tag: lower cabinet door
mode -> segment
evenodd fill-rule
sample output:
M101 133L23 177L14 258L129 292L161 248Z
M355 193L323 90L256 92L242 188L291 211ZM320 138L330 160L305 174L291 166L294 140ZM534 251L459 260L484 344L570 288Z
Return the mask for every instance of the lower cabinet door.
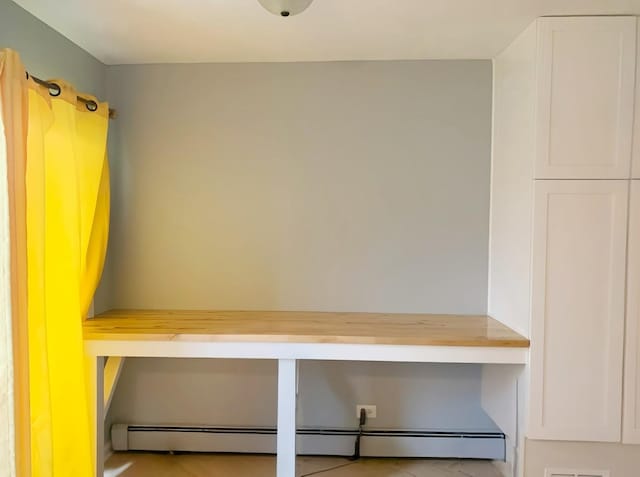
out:
M544 180L536 181L534 201L532 299L531 391L529 437L535 439L620 442L621 428L627 225L629 180Z
M623 442L630 444L640 444L640 180L632 180L629 216L629 223L627 271L627 305L624 390L623 423Z

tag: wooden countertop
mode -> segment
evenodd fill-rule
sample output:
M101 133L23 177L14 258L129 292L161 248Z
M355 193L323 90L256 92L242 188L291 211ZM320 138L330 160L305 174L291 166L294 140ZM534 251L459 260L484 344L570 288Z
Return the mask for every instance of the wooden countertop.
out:
M135 341L249 342L326 343L482 347L528 348L529 340L492 318L480 315L455 315L323 312L226 311L129 310L113 310L84 321L84 340Z

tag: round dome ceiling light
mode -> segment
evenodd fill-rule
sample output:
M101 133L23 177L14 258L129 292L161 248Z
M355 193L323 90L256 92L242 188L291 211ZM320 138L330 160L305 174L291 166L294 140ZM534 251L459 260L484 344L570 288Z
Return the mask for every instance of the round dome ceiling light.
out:
M286 17L292 16L300 13L307 9L313 0L258 0L261 5L267 10L272 13L279 16Z

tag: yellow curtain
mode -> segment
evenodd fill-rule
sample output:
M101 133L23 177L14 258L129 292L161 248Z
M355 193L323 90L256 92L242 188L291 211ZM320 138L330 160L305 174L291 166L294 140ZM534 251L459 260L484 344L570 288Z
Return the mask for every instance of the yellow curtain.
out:
M107 243L109 212L109 178L106 154L108 107L106 103L98 103L98 110L93 112L76 99L77 94L70 85L60 80L53 80L60 88L59 96L51 96L49 90L29 80L26 185L29 349L31 424L31 462L33 477L87 477L92 475L94 455L87 382L85 375L82 333L82 322L86 316L102 270Z

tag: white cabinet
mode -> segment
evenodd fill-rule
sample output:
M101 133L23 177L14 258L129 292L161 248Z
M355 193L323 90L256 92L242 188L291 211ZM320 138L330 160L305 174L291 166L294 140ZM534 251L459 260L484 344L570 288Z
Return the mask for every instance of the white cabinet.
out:
M537 62L537 92L535 179L572 179L629 178L632 141L635 67L636 57L636 17L560 17L538 19Z
M640 443L640 184L640 160L640 19L631 16L541 17L494 59L493 127L489 277L489 315L528 334L531 340L530 362L519 386L518 415L527 417L519 435L531 439ZM629 187L633 183L633 192L629 203ZM522 460L524 448L517 451Z
M623 442L629 444L640 444L640 181L634 180L631 187L631 196L629 214L628 252L627 267L627 305L626 328L625 364L623 421Z
M623 360L628 191L629 181L622 180L536 181L534 192L534 205L532 260L531 397L529 437L542 439L619 442L621 435L621 415Z
M633 145L632 168L632 178L636 179L640 179L640 16L638 20L637 32L638 38L636 45L636 85L635 108L634 130Z

